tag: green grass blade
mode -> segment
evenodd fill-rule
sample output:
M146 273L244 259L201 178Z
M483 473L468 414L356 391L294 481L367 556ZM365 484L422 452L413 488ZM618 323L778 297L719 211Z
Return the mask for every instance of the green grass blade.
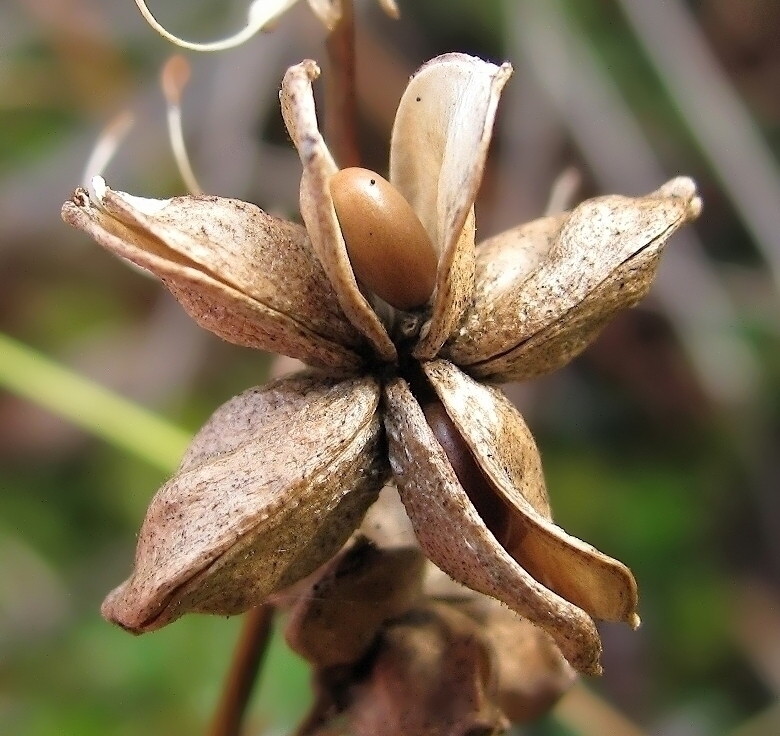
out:
M47 409L111 444L167 472L171 472L176 466L191 438L187 432L149 411L78 374L6 335L0 333L0 386Z

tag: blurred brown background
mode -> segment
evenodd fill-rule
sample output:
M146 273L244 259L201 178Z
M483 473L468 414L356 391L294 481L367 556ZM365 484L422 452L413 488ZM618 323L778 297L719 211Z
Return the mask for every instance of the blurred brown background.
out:
M358 74L363 154L368 165L383 172L395 106L410 73L437 53L456 50L513 63L516 73L505 90L477 214L480 237L542 214L555 178L569 166L583 175L577 200L604 192L645 193L678 173L696 178L706 206L699 224L674 238L650 298L611 325L586 354L553 377L510 389L540 443L556 518L566 529L629 564L640 582L642 629L604 627L606 675L587 686L637 726L606 726L586 703L574 703L523 733L543 735L771 736L780 732L780 171L780 4L775 0L400 0L402 19L394 23L368 0L358 3ZM131 270L59 220L59 208L77 184L100 130L117 112L132 110L137 122L105 175L113 187L149 197L185 192L170 153L158 72L173 48L146 25L131 0L4 0L0 5L0 331L191 432L225 399L267 378L270 358L222 343L195 326L157 283ZM239 622L191 617L160 633L135 639L99 619L101 597L126 574L145 505L165 473L16 394L10 348L0 341L0 733L24 736L201 732L214 704ZM300 164L282 126L276 94L285 68L307 56L324 62L324 29L301 2L268 33L235 50L216 55L188 54L193 76L184 98L184 130L198 178L207 192L251 201L272 212L296 217ZM284 733L308 702L306 670L276 642L252 711L254 733ZM242 26L245 2L156 2L152 9L164 25L184 37L208 40ZM39 392L68 390L42 378Z

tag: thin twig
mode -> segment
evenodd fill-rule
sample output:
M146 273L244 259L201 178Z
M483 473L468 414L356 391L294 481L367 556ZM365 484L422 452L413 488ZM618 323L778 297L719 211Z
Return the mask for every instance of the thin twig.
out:
M338 163L342 168L360 166L360 154L358 144L355 63L355 34L353 0L342 0L341 18L327 38L326 44L329 60L329 72L325 79L326 104L325 109L325 129L328 143Z
M218 707L208 736L239 736L245 711L263 659L271 633L274 610L272 605L261 605L251 610L246 614L242 631Z

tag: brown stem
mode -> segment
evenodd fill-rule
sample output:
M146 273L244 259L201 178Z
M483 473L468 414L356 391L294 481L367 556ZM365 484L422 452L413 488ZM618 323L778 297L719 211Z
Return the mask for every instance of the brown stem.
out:
M325 125L326 137L340 167L345 168L360 165L360 156L357 133L357 118L355 56L355 32L353 0L341 0L342 11L341 18L327 38L326 45L329 61L329 72L325 80Z
M209 736L239 736L243 718L271 633L274 610L272 605L261 605L246 613L243 627L221 698L209 732Z

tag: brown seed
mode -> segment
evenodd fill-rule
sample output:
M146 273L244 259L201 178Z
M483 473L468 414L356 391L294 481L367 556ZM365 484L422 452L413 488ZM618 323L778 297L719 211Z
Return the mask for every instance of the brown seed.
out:
M470 449L447 413L442 403L437 399L431 399L422 406L425 418L435 437L447 456L460 483L482 519L500 544L512 554L512 547L520 542L524 536L523 529L516 523L516 519L480 469Z
M359 168L348 168L340 171L330 179L330 189L350 260L356 277L363 285L392 306L404 311L423 306L430 298L435 287L437 266L437 255L423 226L416 214L400 193L386 180L370 170Z
M605 612L604 601L614 600L616 589L607 579L606 587L597 580L582 553L574 553L556 544L550 537L538 533L521 512L505 500L483 472L470 448L438 398L430 398L421 404L426 421L446 455L459 482L484 523L504 550L535 579L550 590L588 612L599 610ZM598 616L610 620L630 620L618 613ZM618 600L612 610L620 611L625 605L618 592Z

